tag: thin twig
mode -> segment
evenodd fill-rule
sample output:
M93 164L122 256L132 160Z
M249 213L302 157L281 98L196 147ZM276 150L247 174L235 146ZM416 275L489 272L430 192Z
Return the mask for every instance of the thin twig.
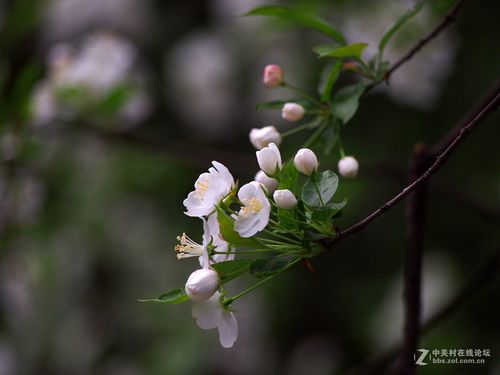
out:
M458 146L475 127L490 114L496 110L500 103L500 79L495 85L493 89L473 112L474 114L468 122L461 127L458 133L441 153L435 157L435 159L431 166L417 179L412 183L407 186L398 194L362 220L348 228L339 232L339 235L329 241L322 241L325 246L330 247L337 241L363 229L370 223L386 211L391 208L400 201L417 188L443 166Z
M453 6L445 15L441 22L424 38L422 39L404 55L398 60L390 67L385 75L385 80L388 81L392 74L402 65L409 60L419 51L427 44L434 39L440 34L451 24L455 21L457 15L465 0L458 0Z

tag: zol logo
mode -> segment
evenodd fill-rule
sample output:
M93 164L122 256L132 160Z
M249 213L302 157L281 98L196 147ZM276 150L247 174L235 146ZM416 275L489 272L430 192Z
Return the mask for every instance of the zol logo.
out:
M416 365L424 366L428 364L427 362L424 362L425 358L426 358L430 351L426 349L418 349L414 356L414 358ZM418 355L418 359L417 357ZM421 354L418 354L419 353Z

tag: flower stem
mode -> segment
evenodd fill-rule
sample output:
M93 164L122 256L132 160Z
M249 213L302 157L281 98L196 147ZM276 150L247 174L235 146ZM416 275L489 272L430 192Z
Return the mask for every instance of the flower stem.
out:
M328 122L325 121L322 125L320 125L317 129L311 136L304 144L303 147L306 148L310 146L316 139L317 138L321 135L328 125Z
M224 301L224 306L228 306L232 303L237 299L241 297L255 289L263 284L275 276L276 275L272 275L270 276L269 276L257 283L245 290L239 293L232 297L228 298Z
M292 129L286 132L281 133L281 136L284 137L288 136L307 129L317 127L315 126L319 125L318 119L317 118L312 121L302 125L295 127Z
M224 301L224 306L227 307L237 299L257 288L280 273L291 267L299 261L300 261L300 258L296 258L296 259L292 261L288 264L281 270L277 273L274 274L267 277L243 291L239 293L232 297L228 298Z
M300 245L300 242L297 241L290 238L288 238L279 234L272 232L266 229L264 229L264 233L265 232L276 237L288 242L298 244L296 245Z
M328 109L328 107L323 103L307 93L296 87L285 82L283 82L282 86L290 89L296 92L302 96L306 99L324 109Z

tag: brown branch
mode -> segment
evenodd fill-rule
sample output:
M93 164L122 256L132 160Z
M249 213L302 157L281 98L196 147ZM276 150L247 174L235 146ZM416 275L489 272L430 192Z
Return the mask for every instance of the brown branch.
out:
M472 273L464 284L451 300L431 316L422 326L421 331L423 335L429 332L433 329L441 322L449 318L475 294L479 291L483 291L485 286L495 280L499 273L500 269L500 249L498 249L481 262L481 263ZM357 367L347 372L352 375L357 374L377 374L384 373L384 369L388 367L393 362L401 348L398 344L378 356Z
M458 133L449 143L440 154L436 156L431 166L417 179L406 187L398 194L362 220L344 230L339 231L336 237L322 242L327 248L331 248L335 242L339 240L355 233L363 229L370 223L386 211L392 207L421 185L444 165L455 150L463 141L471 131L475 128L490 114L496 110L500 103L500 79L495 85L493 89L479 105L471 112L473 114L468 122L461 127Z
M427 44L437 37L440 34L451 24L454 22L457 15L465 0L458 0L453 6L445 15L441 22L425 37L422 39L404 55L398 60L390 67L385 75L385 81L387 82L393 73L402 65L408 61Z
M425 209L426 203L426 184L424 183L412 193L406 203L406 222L407 228L408 248L406 252L404 278L404 330L403 343L399 361L396 367L395 373L403 375L411 375L415 373L415 364L413 358L418 342L420 327L421 301L421 283L422 263L424 244ZM410 168L410 183L416 181L421 174L429 167L430 160L430 156L426 148L421 144L417 144L413 153Z

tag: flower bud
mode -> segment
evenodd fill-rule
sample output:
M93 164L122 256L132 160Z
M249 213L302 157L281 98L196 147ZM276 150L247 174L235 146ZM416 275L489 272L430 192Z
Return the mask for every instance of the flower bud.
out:
M206 300L210 298L217 290L219 285L219 281L218 274L213 269L204 268L195 271L190 275L185 285L185 290L190 299L197 301Z
M257 173L254 179L266 188L269 193L271 194L276 190L278 186L278 182L276 179L268 177L262 170L258 172Z
M276 190L273 195L273 198L276 204L279 208L286 209L290 209L294 208L297 204L297 200L293 193L289 190L287 189L283 189L285 190Z
M261 150L256 152L257 159L260 169L264 171L268 176L274 175L277 169L281 169L282 165L281 156L278 148L274 143L270 143L269 146L265 147Z
M274 126L268 126L258 129L259 128L254 128L251 130L249 135L250 141L255 148L259 150L269 145L269 143L274 143L278 146L281 142L282 138L280 134Z
M357 175L359 167L358 161L353 157L351 156L344 156L338 163L338 169L340 174L344 177L349 178L353 178Z
M315 154L312 150L305 148L299 150L296 154L294 158L294 164L297 170L303 174L308 176L312 174L317 169L319 164L317 158Z
M272 88L279 87L283 82L283 73L282 68L276 65L268 65L264 68L263 75L263 84L268 88Z
M283 106L282 111L282 118L285 120L293 122L299 121L304 117L305 111L304 107L302 105L295 103L287 103Z

